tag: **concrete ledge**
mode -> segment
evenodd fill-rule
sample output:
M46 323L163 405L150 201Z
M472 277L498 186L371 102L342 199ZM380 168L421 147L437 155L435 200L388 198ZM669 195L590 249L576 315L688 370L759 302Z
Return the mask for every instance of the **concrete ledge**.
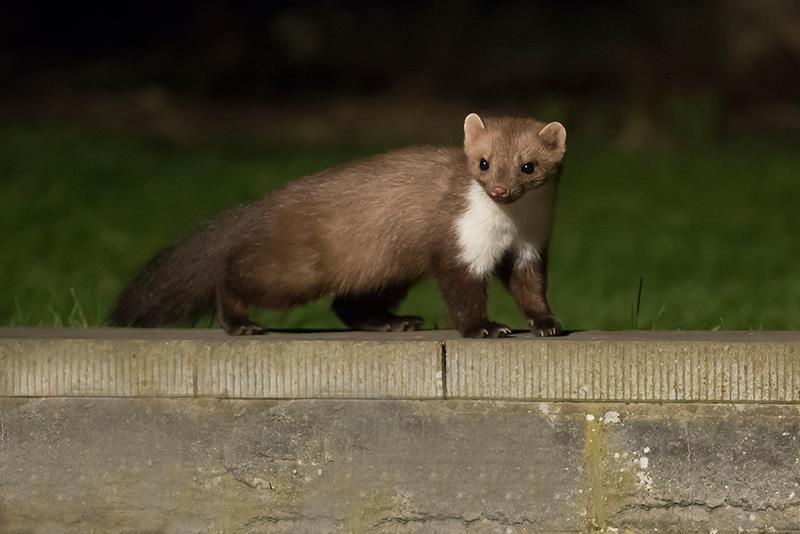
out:
M800 402L800 341L775 342L766 334L749 339L735 335L728 338L711 336L706 339L665 339L654 336L649 339L635 339L625 333L602 340L583 339L570 341L508 340L481 341L461 340L447 341L447 396L455 398L605 401L690 402Z
M791 332L583 332L556 339L462 340L451 331L398 334L356 334L348 332L278 333L255 339L230 338L217 331L0 329L0 534L156 533L249 534L297 533L466 534L557 532L708 532L765 531L800 532L800 391L800 334Z
M161 332L139 332L135 339L129 331L99 330L95 336L75 339L47 338L38 331L6 331L0 339L0 397L47 397L80 396L120 397L305 398L433 398L442 396L443 385L441 344L436 341L411 340L399 341L316 339L235 339L180 332L174 340L160 339Z
M11 534L105 534L109 533L254 534L473 534L561 532L800 532L800 463L797 459L800 416L795 406L771 405L537 403L465 400L434 401L394 400L260 400L89 398L0 399L0 532Z
M463 340L454 331L395 334L338 332L276 333L257 338L231 338L216 330L50 329L0 329L0 396L206 397L229 398L463 398L486 399L676 402L800 402L800 334L793 332L581 332L560 338L542 339L525 334L505 340Z

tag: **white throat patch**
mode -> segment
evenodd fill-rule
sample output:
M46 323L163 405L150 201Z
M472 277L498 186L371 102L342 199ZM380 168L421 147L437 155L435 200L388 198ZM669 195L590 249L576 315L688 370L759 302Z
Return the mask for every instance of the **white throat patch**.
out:
M517 262L528 262L539 259L539 254L534 245L520 238L520 233L516 224L502 208L489 197L478 183L473 181L467 191L467 205L465 210L456 221L456 228L461 260L468 265L470 272L477 276L487 276L492 272L507 250L513 246L518 249Z

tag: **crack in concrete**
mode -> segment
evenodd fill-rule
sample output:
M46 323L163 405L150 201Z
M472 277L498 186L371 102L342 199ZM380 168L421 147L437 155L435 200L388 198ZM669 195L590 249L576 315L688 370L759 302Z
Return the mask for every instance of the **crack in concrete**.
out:
M666 510L677 508L702 508L708 511L716 510L726 505L725 500L717 504L709 503L704 501L692 499L686 499L684 500L664 500L648 503L633 503L623 506L616 514L621 514L630 511L648 511L661 509Z
M266 480L254 478L251 480L236 472L235 468L229 467L224 465L222 466L226 473L230 475L233 479L248 487L249 488L257 490L274 490L272 483Z
M298 460L297 456L289 455L282 455L272 454L265 452L259 451L255 451L254 455L260 458L263 458L271 462L289 462L294 463Z
M486 514L482 512L472 517L466 517L459 515L435 514L412 512L409 515L383 518L373 525L373 529L394 524L425 523L440 521L455 521L461 523L464 527L479 522L489 522L494 523L500 526L535 526L536 522L527 518L523 518L515 520L499 515Z
M441 356L441 378L442 398L447 400L448 396L448 392L447 361L447 351L446 342L442 341L440 344Z
M330 522L339 527L344 521L343 519L325 515L307 515L299 514L296 516L286 516L266 515L256 516L250 519L236 531L239 532L246 532L253 528L267 524L275 525L281 523L305 521Z
M793 508L800 507L800 500L788 502L782 505L777 504L775 505L770 504L754 505L745 501L730 501L725 499L718 503L711 503L704 501L695 499L669 500L665 499L650 503L634 503L623 506L616 514L622 514L634 510L643 511L694 508L701 508L709 512L713 512L725 507L747 512L757 512L784 511Z

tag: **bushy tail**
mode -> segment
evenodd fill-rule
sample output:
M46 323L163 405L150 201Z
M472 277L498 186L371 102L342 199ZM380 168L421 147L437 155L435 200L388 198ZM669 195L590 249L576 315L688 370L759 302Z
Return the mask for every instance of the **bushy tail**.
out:
M154 327L188 321L193 323L213 310L215 306L216 286L224 274L224 265L227 258L226 250L230 247L229 237L230 222L221 217L207 225L181 243L165 248L149 261L142 270L119 295L116 303L108 317L109 324L116 326Z

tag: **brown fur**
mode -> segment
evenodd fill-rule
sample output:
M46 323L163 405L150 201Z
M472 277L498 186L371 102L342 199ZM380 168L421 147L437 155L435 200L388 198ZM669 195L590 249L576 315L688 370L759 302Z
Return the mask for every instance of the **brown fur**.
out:
M501 185L511 189L511 203L538 183L558 174L564 155L563 140L559 141L552 136L540 137L539 132L547 125L531 119L506 117L485 119L483 129L468 117L465 126L465 143L464 150L468 160L468 169L472 177L484 186L487 191L494 185ZM525 162L536 162L534 174L528 175L520 172L519 167ZM480 171L478 161L484 157L491 163L488 171Z
M551 311L546 297L547 287L547 259L545 250L540 261L524 267L516 265L514 253L507 254L497 271L499 278L514 297L520 310L527 319L530 329L535 333L541 336L548 336L557 335L560 328Z
M419 147L395 151L331 169L291 182L260 200L217 217L183 242L159 253L123 292L110 316L111 324L150 327L200 317L215 306L222 325L230 334L262 334L263 330L248 319L248 306L285 310L326 295L334 295L333 309L345 323L354 328L376 330L415 329L421 325L420 317L396 317L390 313L413 283L426 274L436 278L456 327L465 335L503 335L486 317L486 279L471 277L460 260L453 220L465 210L467 188L475 178L474 150L467 135L465 150ZM545 160L550 151L536 135L544 125L531 120L497 119L486 122L502 149ZM529 293L543 294L545 284L527 272L512 275L510 284L525 314L550 310ZM499 164L493 181L518 163ZM552 174L560 162L560 154L554 164L542 163L542 172Z

